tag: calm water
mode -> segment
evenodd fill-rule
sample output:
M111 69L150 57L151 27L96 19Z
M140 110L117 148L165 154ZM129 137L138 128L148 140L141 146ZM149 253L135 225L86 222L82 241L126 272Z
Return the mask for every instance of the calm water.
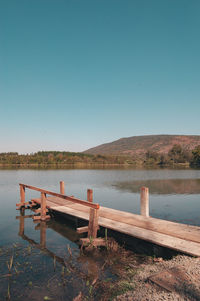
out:
M91 300L100 298L92 291L97 279L110 279L115 280L115 274L110 268L100 269L99 267L104 266L104 255L99 255L94 260L89 256L81 256L77 243L78 237L75 231L66 220L64 223L52 220L45 224L34 223L31 217L32 211L26 209L25 216L20 217L20 212L15 209L15 205L19 200L19 183L24 183L54 191L59 191L59 181L64 180L66 194L75 196L82 199L86 199L87 188L93 188L94 201L104 206L139 214L140 186L147 186L150 190L150 215L156 217L200 226L200 170L118 170L85 170L70 169L68 170L0 170L0 286L0 301L5 299L20 300L44 300L50 298L54 300L71 300L81 292ZM26 200L39 195L35 192L27 190L26 195ZM9 264L14 256L13 262L11 272L9 272ZM45 237L45 241L41 241L41 232ZM24 233L20 230L24 222ZM97 294L98 288L94 292Z

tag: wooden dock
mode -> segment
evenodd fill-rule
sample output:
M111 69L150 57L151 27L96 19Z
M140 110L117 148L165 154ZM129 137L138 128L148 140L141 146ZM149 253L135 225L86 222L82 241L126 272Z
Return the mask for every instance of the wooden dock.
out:
M77 228L78 233L88 232L88 238L81 239L82 243L85 244L91 243L96 246L105 244L105 240L96 237L97 235L99 226L110 229L165 247L188 254L196 256L200 256L200 227L182 224L149 217L149 205L148 188L144 187L141 188L141 215L134 214L100 206L94 203L93 202L92 190L88 188L87 195L87 200L82 200L78 199L73 196L66 196L64 193L64 183L60 181L60 193L49 191L32 186L23 184L20 184L20 192L21 200L17 207L19 209L23 207L32 206L36 204L40 206L39 210L35 212L41 215L33 217L36 220L42 220L44 221L49 218L48 211L60 212L60 213L83 219L89 222L88 227ZM29 203L25 201L25 189L30 189L35 190L41 193L41 197L32 199Z

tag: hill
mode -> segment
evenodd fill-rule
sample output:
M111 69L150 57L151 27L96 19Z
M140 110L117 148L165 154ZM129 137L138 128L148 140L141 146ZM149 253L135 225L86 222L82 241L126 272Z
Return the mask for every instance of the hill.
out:
M84 151L84 153L90 154L113 155L126 155L143 156L147 151L156 152L160 154L167 154L172 147L176 144L179 144L185 150L189 151L193 149L198 145L200 145L200 135L148 135L144 136L136 136L124 138L108 143L97 146Z

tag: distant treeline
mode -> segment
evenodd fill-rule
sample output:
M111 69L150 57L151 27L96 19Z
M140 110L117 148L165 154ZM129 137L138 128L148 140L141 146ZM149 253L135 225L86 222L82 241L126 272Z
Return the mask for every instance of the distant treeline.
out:
M196 147L191 151L183 149L180 144L175 144L170 150L167 154L162 154L155 152L147 151L146 153L146 157L145 162L144 160L145 165L156 165L154 164L160 165L164 165L188 164L192 167L200 167L200 145Z
M82 153L75 152L55 151L41 151L31 154L19 154L16 152L0 153L0 164L3 165L11 164L26 165L44 165L55 164L57 165L82 163L89 164L118 164L133 163L133 161L129 162L130 156L120 156L114 155L116 156L109 155L103 156L105 155L94 155Z
M53 165L84 164L101 164L132 165L143 165L148 166L155 165L166 166L182 164L186 164L195 167L200 167L200 145L195 148L191 151L184 150L181 146L176 144L172 148L167 154L161 154L156 152L148 151L146 152L145 157L134 156L124 155L95 155L82 153L58 151L40 151L36 153L30 154L19 154L16 152L0 153L0 166L13 165L21 165L25 166L32 165L44 166L49 165Z

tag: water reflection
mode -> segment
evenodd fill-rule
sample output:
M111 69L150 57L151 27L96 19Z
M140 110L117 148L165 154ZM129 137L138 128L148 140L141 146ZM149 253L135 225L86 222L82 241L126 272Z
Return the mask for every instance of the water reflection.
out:
M0 231L1 235L0 244L0 300L4 299L8 291L8 278L4 277L8 272L7 264L14 253L14 260L12 272L12 277L9 278L11 299L23 301L28 300L33 301L44 300L45 295L55 301L66 300L73 300L80 292L90 300L99 300L105 296L105 301L110 298L109 292L112 284L114 292L118 287L114 279L120 277L120 273L131 264L137 267L138 261L133 253L119 252L109 254L106 250L97 254L82 254L77 244L78 237L74 227L70 227L68 221L62 222L53 219L43 224L37 222L33 224L31 211L27 211L16 217L15 205L19 200L19 192L18 183L29 183L39 187L43 187L49 190L58 191L58 184L60 180L65 181L67 194L74 195L84 200L86 196L86 188L94 188L94 200L104 206L135 213L139 213L139 191L141 186L148 186L150 190L150 214L155 217L183 222L200 226L199 214L200 198L200 170L194 170L102 170L83 170L70 169L66 170L0 170L0 201L1 205L0 218ZM30 199L36 196L27 191L27 198ZM71 256L66 245L70 246L72 255ZM91 291L93 281L95 289ZM54 262L56 262L56 268L54 271Z
M132 181L120 182L113 184L114 187L120 190L122 190L130 192L137 193L140 191L140 187L144 186L149 187L150 193L153 194L164 194L162 195L169 194L200 194L200 179L165 179L160 180L156 179L157 180L146 180Z
M136 266L147 260L146 257L138 257L131 252L123 249L119 249L115 252L109 251L105 249L100 251L99 250L93 251L83 252L78 248L66 247L66 244L70 239L76 243L78 236L75 230L54 220L37 222L34 228L40 233L39 243L33 239L34 232L29 227L26 229L25 221L28 220L32 223L32 214L25 215L25 211L21 211L19 216L15 216L19 224L18 235L26 242L28 242L28 247L22 248L17 246L6 254L5 262L13 253L15 271L9 279L9 289L14 300L43 300L45 296L52 300L74 300L77 296L81 296L86 300L108 300L111 295L115 293L115 283L124 277L128 263ZM59 249L52 250L57 241L49 241L48 230L53 231L54 234L60 234L64 239L64 244L59 244ZM0 289L6 297L7 283L6 277L0 284ZM6 274L5 266L1 271L1 263L4 261L0 261L0 267L1 273Z
M60 225L54 221L40 221L39 224L37 220L37 225L35 226L35 230L39 230L40 232L40 243L38 243L34 240L29 237L24 233L25 231L25 219L34 217L32 216L34 215L25 215L25 210L21 210L20 215L15 217L19 220L19 230L18 234L22 239L26 241L33 246L41 250L46 254L63 265L66 266L64 259L58 256L53 252L46 248L46 232L47 228L51 228L52 229L66 238L71 241L77 241L78 239L78 235L76 231L70 228L64 227Z

